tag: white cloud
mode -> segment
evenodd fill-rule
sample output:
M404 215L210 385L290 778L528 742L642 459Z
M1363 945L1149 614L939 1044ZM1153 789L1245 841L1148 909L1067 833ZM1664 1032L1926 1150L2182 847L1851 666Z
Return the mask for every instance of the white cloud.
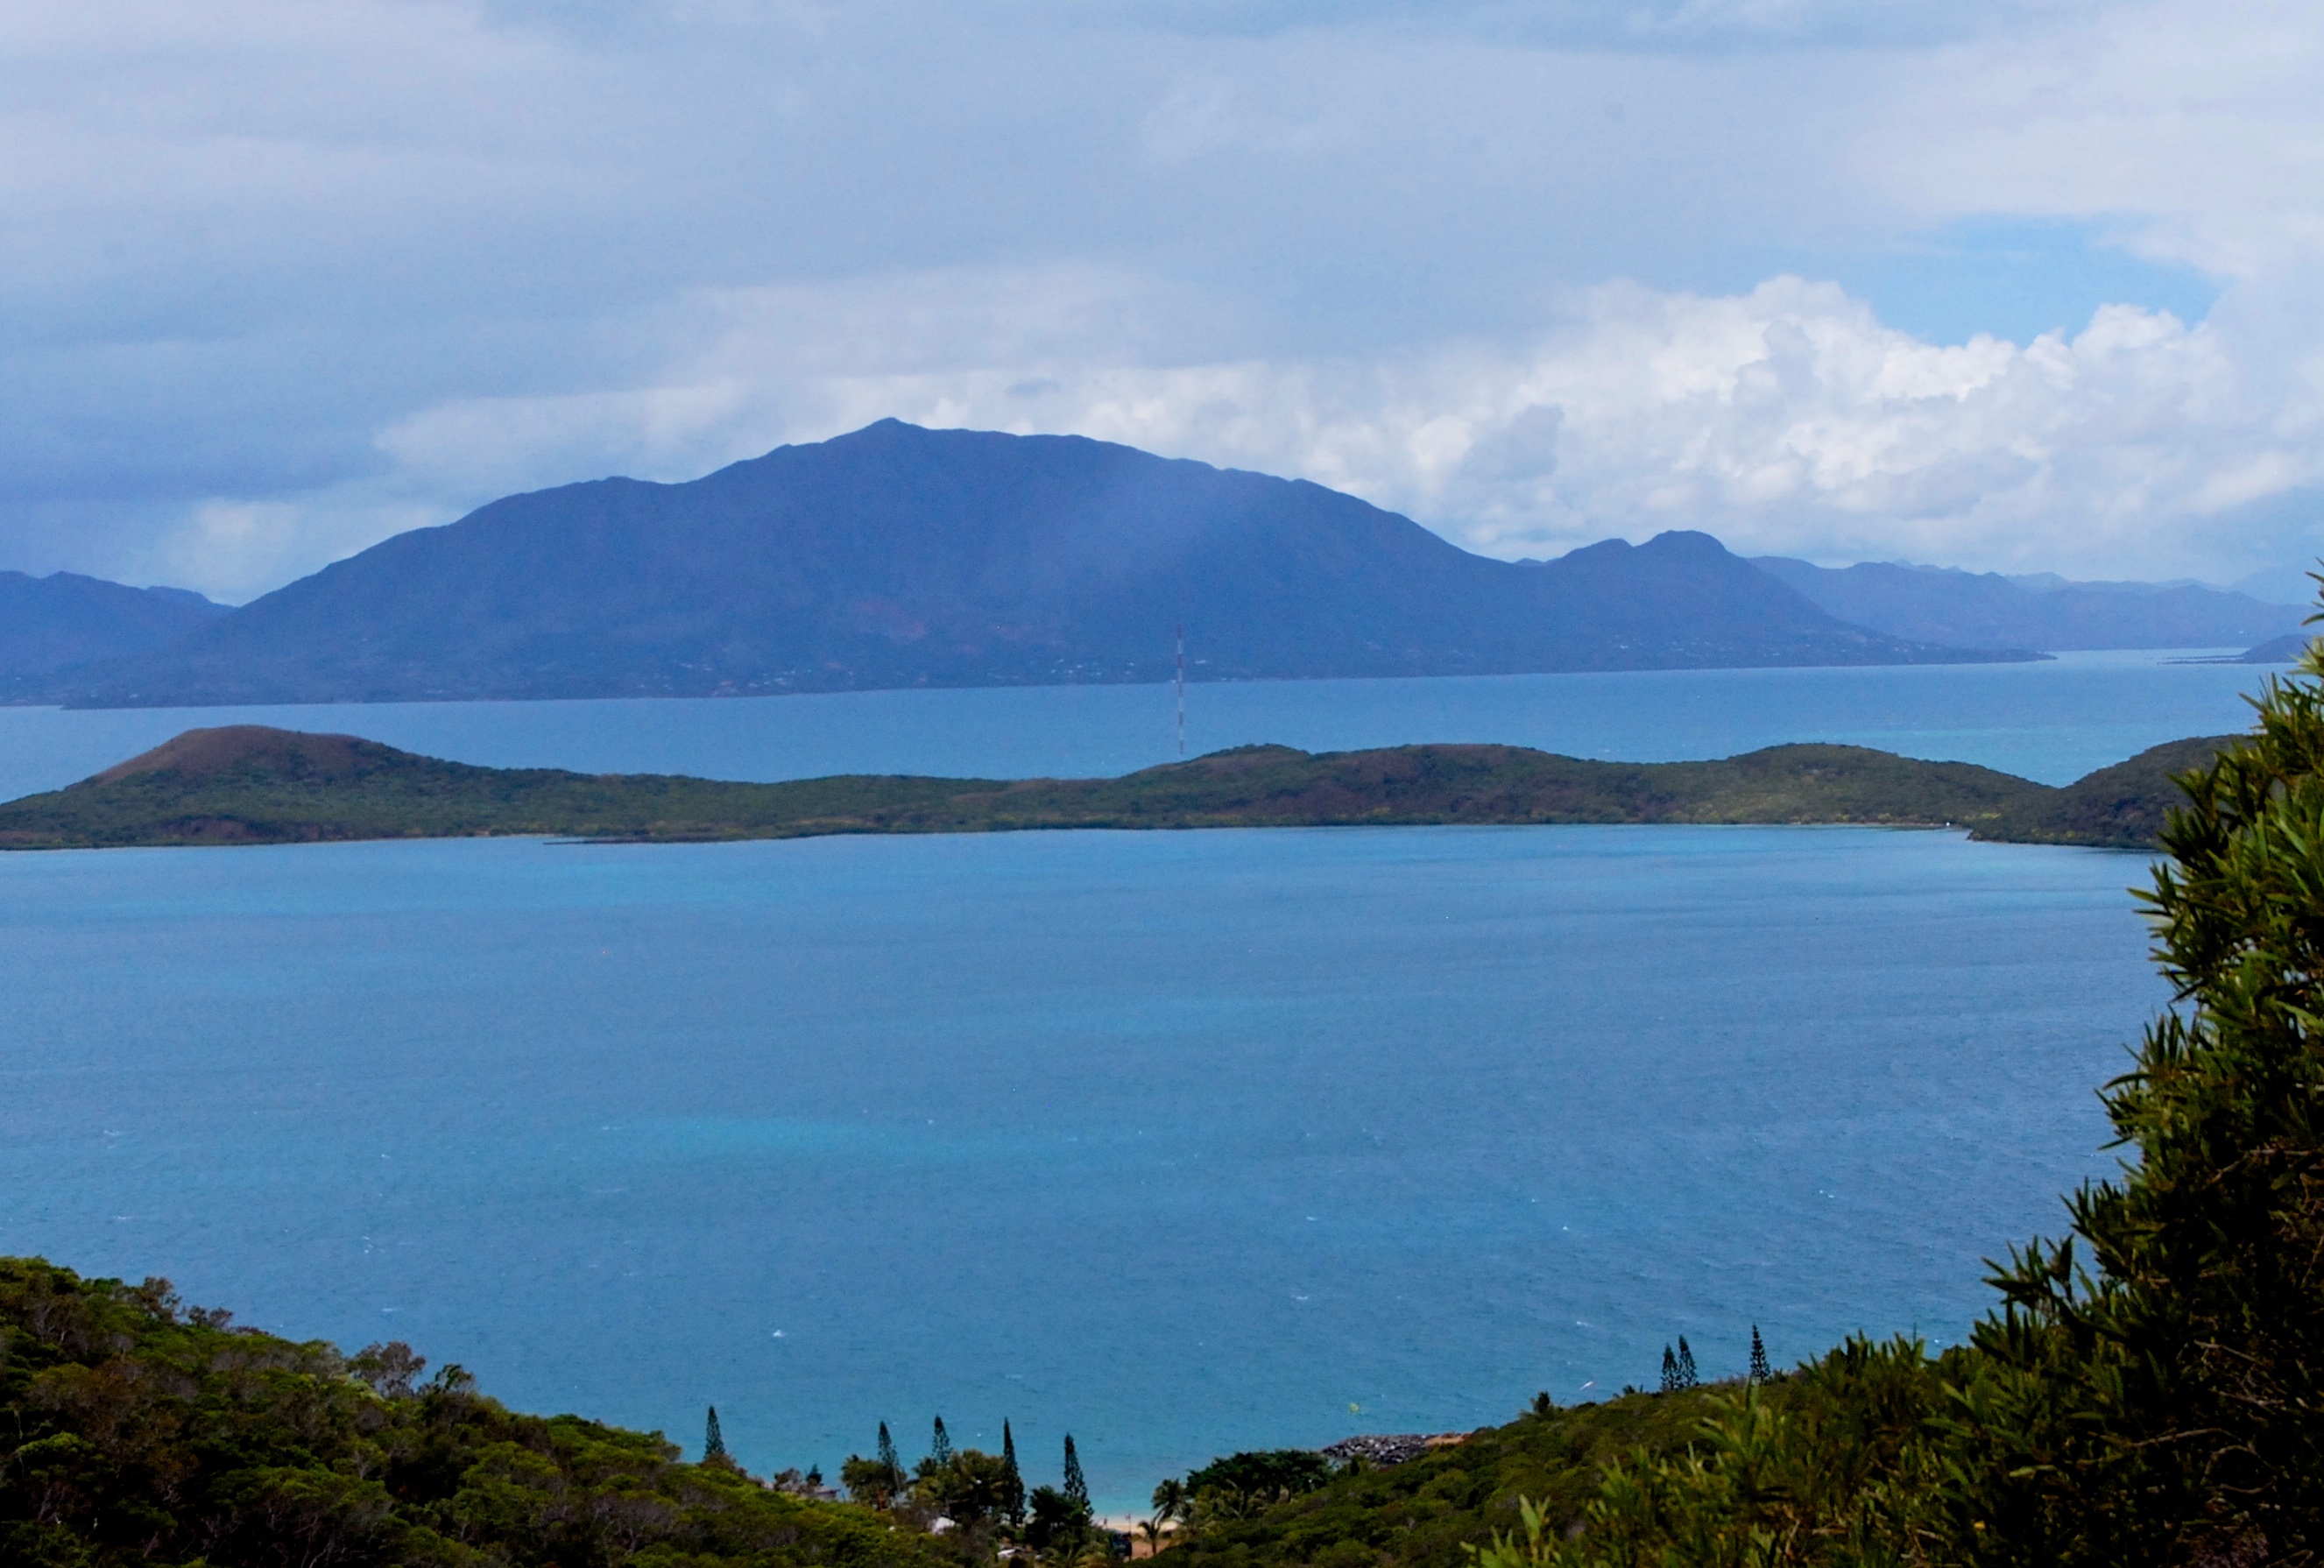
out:
M196 504L179 525L122 558L116 576L134 585L191 586L226 603L239 603L313 568L318 556L326 560L354 552L389 535L446 521L438 507L393 503L359 492L313 492L294 501L262 502L212 500Z
M1689 524L1751 549L2219 578L2310 553L2324 348L2324 21L2291 0L1993 0L1951 7L1835 0L1475 0L1474 4L1029 0L966 10L918 1L545 5L532 0L221 0L195 24L153 0L32 0L0 24L0 566L175 573L194 586L250 593L416 519L443 521L503 491L626 470L669 479L881 416L1090 434L1342 485L1505 555ZM2227 288L2207 321L2190 326L2053 258L2070 333L1936 345L1883 323L1877 279L1849 294L1814 281L1982 218L2069 221L2149 258L2201 267ZM1969 254L1936 285L1971 301L1987 281Z
M1994 46L1939 51L1899 80L1895 110L1862 154L1868 171L1907 176L1919 198L1963 210L2024 210L2084 215L2146 215L2190 235L2209 233L2221 247L2194 258L2228 271L2264 264L2266 231L2292 235L2304 252L2317 235L2318 155L2324 144L2313 86L2324 60L2324 34L2313 7L2292 0L2238 0L2213 6L2183 0L2147 0Z
M1225 361L1168 367L1074 357L1079 322L1135 318L1139 303L1124 280L1024 275L904 280L837 299L727 301L729 329L696 364L652 391L592 398L511 399L449 405L402 422L386 438L406 470L488 489L566 477L587 454L616 454L630 472L679 478L787 439L813 439L890 414L930 424L1072 432L1333 484L1416 516L1468 546L1500 555L1553 552L1616 532L1638 539L1667 527L1706 527L1739 549L1849 558L1907 556L2086 573L2233 576L2261 563L2223 554L2212 534L2223 511L2324 480L2319 410L2255 406L2221 331L2130 307L2106 307L2075 336L1938 347L1886 326L1835 286L1782 276L1740 296L1706 297L1614 284L1572 295L1554 328L1521 354L1473 344L1386 361ZM862 335L877 320L912 322L914 340L951 346L952 364L904 369ZM844 345L862 345L869 374L844 374Z

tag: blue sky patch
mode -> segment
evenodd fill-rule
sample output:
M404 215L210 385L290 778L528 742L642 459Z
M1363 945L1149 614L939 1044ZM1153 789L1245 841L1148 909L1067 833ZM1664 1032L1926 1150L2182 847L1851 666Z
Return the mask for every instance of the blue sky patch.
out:
M2048 330L2080 331L2101 304L2120 303L2169 310L2190 325L2204 319L2222 286L2199 271L2152 263L2107 240L2106 226L2069 221L1990 217L1959 221L1910 248L1885 254L1826 259L1823 272L1873 305L1882 320L1934 342L1960 345L1981 332L2022 344Z

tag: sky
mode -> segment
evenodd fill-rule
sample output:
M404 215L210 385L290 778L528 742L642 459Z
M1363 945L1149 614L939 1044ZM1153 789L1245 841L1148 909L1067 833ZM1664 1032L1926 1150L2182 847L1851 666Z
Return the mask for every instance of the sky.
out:
M1701 527L1740 551L2123 577L2246 580L2284 598L2324 537L2324 10L2272 0L983 0L979 4L711 0L21 0L0 17L0 567L188 586L238 603L402 530L447 521L498 494L618 473L667 481L879 420L1091 436L1342 487L1492 556L1549 556L1598 539Z

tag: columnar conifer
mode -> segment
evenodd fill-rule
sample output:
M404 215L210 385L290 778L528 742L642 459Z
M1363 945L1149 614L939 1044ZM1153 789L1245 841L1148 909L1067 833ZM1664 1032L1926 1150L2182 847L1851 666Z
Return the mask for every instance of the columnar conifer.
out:
M1085 1515L1090 1511L1091 1504L1086 1482L1072 1436L1068 1434L1064 1440L1064 1471L1062 1490Z
M1666 1393L1674 1391L1680 1387L1676 1359L1673 1349L1666 1343L1663 1355L1660 1385L1660 1391Z
M1012 1524L1022 1525L1025 1509L1025 1490L1013 1443L1013 1436L1009 1421L1004 1418L1002 1461L1004 1473L1001 1510Z
M1678 1338L1675 1368L1679 1388L1692 1388L1697 1387L1700 1380L1695 1359L1683 1335Z
M954 1450L941 1416L936 1416L934 1420L930 1460L937 1466L948 1465L954 1458Z
M724 1441L716 1408L713 1406L707 1409L704 1458L705 1462L730 1458Z
M1757 1324L1752 1326L1748 1381L1757 1385L1771 1380L1772 1372Z
M905 1477L899 1458L886 1424L883 1420L879 1426L877 1458L879 1462L885 1470L891 1491L900 1491L904 1486Z

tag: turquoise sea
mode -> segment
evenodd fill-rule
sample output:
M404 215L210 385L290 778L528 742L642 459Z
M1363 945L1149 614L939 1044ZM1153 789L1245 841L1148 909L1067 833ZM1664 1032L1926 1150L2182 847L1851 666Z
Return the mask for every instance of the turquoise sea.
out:
M1653 1379L1664 1343L1684 1333L1710 1372L1738 1370L1755 1322L1779 1359L1809 1355L1854 1329L1956 1340L1986 1303L1979 1260L2061 1222L2061 1193L2112 1167L2095 1093L2163 997L2127 885L2144 877L2138 857L1848 828L1415 829L1095 834L621 847L500 841L0 856L0 1246L104 1273L158 1274L264 1328L349 1343L402 1337L521 1407L574 1409L698 1443L706 1403L753 1468L836 1463L889 1420L911 1457L936 1413L964 1442L994 1443L1006 1416L1041 1481L1072 1431L1102 1505L1134 1507L1157 1478L1232 1448L1506 1420L1539 1388L1568 1402ZM1198 687L1192 696L1198 747L1266 737L1319 746L1411 739L1513 740L1638 757L1716 754L1780 739L1852 739L2064 779L2159 739L2239 727L2251 669L2164 666L2139 654L2024 667ZM1167 754L1168 695L1148 687L709 702L262 710L249 716L355 732L472 759L771 777L854 768L980 772L1116 770ZM76 777L210 714L0 714L10 793Z

